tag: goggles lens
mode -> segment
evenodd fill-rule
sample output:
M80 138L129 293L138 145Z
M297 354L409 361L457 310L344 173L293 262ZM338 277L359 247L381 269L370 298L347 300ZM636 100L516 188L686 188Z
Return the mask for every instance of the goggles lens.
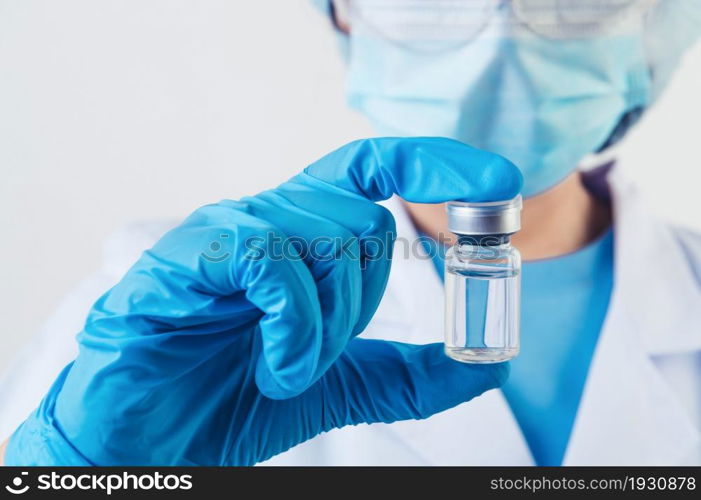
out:
M617 34L642 27L646 15L656 0L513 0L512 4L514 13L516 18L535 32L548 37L561 38L600 36Z
M475 37L492 21L496 11L506 4L511 6L510 16L505 20L515 26L524 27L542 36L556 38L575 38L612 35L641 27L646 14L657 0L341 0L336 2L336 11L343 24L351 30L370 30L387 39L405 42L410 41L447 41L466 42Z

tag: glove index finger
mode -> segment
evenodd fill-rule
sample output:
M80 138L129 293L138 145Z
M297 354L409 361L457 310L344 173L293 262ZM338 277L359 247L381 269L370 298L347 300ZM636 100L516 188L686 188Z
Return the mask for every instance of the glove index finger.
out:
M519 193L522 185L522 176L518 168L506 158L493 153L477 149L455 140L437 137L419 137L415 138L377 138L354 141L327 155L306 168L303 173L319 180L374 201L384 200L396 194L408 201L420 203L437 203L454 200L473 202L497 201L513 198Z

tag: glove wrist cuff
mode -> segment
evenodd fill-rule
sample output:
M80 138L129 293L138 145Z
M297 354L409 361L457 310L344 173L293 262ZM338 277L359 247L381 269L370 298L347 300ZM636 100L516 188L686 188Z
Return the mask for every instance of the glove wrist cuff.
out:
M11 437L7 445L4 462L6 466L89 466L94 465L79 452L73 446L60 430L54 417L54 409L57 392L53 386L37 409L16 430ZM56 384L61 383L66 371L64 370Z

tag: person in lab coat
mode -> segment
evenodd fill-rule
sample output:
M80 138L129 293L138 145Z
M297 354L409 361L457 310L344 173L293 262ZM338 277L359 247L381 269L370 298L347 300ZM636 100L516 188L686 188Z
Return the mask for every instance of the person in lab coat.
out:
M254 463L273 457L269 464L640 465L701 464L701 235L656 220L615 163L614 147L662 92L684 50L696 40L701 26L701 1L639 0L570 4L538 0L434 2L428 10L408 1L347 0L321 3L335 24L349 67L349 103L372 121L380 136L443 136L480 148L476 150L447 139L376 139L353 143L323 158L277 189L243 200L204 208L156 242L173 224L141 224L125 230L107 245L104 270L71 295L5 376L0 387L0 433L14 433L7 450L7 463L119 464L136 463ZM470 366L448 361L440 352L442 313L442 256L447 224L441 202L456 199L483 201L513 197L521 188L524 195L523 230L512 239L523 255L522 354L508 365ZM397 239L391 266L381 259L359 280L316 261L304 261L317 285L310 304L304 286L272 286L264 279L232 290L213 270L220 255L241 250L226 245L252 226L248 216L307 242L320 234L335 235L337 223L361 239L383 227ZM205 262L182 257L222 233ZM322 307L319 331L312 335L302 321L311 307ZM84 315L94 301L126 272L126 276L93 306L85 326ZM223 305L211 301L212 290L237 300ZM244 351L219 339L248 338ZM395 194L383 204L393 217L373 203ZM208 382L227 380L220 392ZM79 354L71 339L79 330ZM40 407L24 420L48 389ZM319 397L329 405L319 415Z

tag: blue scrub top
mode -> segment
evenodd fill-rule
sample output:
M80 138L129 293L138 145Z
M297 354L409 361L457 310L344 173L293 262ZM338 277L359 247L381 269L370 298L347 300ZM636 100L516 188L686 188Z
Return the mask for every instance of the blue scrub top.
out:
M606 233L582 249L558 258L524 262L522 273L521 352L511 363L511 375L502 390L529 446L536 464L549 466L562 464L591 361L607 310L613 284L613 230L609 229ZM438 249L435 241L422 235L421 239L442 280L444 272L444 249Z

